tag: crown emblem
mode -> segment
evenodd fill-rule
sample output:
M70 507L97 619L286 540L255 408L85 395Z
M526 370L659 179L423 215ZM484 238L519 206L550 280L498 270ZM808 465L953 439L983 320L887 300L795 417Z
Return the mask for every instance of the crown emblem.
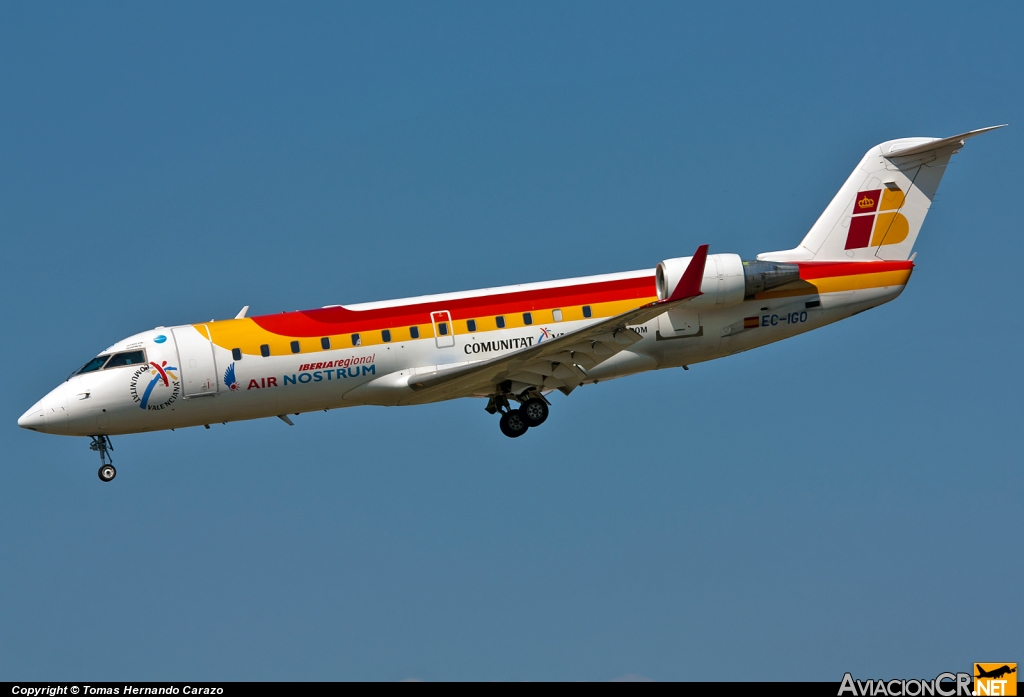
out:
M859 208L863 209L872 208L875 204L875 200L865 195L863 198L859 200L857 204Z

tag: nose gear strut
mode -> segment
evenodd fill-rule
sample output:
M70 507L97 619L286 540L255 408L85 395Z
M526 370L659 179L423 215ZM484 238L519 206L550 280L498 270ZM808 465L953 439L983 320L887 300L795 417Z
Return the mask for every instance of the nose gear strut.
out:
M102 435L97 436L91 436L91 440L90 449L99 453L101 460L101 466L98 472L98 476L102 481L107 482L111 481L116 475L116 470L112 464L112 457L109 453L113 451L112 443L109 437Z

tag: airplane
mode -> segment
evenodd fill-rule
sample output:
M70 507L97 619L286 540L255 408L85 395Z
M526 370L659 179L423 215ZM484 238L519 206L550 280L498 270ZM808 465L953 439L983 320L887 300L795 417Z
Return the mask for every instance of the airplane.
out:
M516 438L547 421L552 391L570 394L582 386L646 371L689 366L766 345L842 320L895 299L905 288L914 267L912 250L949 160L970 138L1002 126L993 126L945 138L904 138L881 143L868 151L797 247L744 260L737 254L710 254L704 243L691 256L665 259L652 269L350 305L330 305L311 310L247 317L248 305L233 319L150 329L117 342L93 358L24 413L18 426L43 433L89 437L100 458L99 479L114 480L111 436L272 417L293 425L289 415L361 405L417 405L464 397L483 398L505 436Z
M979 664L976 664L976 678L990 678L997 679L1009 674L1016 672L1016 667L1011 668L1009 665L1004 665L991 671L987 671L981 668Z

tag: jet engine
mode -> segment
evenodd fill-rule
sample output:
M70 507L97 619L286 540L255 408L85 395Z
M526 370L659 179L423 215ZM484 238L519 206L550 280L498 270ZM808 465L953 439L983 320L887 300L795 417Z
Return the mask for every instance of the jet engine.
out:
M740 303L744 297L745 286L742 260L736 254L714 254L708 255L701 287L702 295L687 303L687 308L698 309L710 309L724 307ZM669 297L690 263L692 256L664 260L658 264L656 271L656 282L658 297L662 301Z
M715 254L708 255L701 287L702 295L686 304L689 309L712 309L735 305L756 294L800 279L798 265L771 262L743 261L737 254ZM659 300L668 298L690 263L692 257L681 257L661 261L656 268L656 287Z

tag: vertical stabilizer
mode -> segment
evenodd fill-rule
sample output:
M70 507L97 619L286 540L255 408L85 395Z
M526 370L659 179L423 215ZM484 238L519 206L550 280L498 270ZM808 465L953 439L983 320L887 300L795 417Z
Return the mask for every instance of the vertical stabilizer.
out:
M994 126L946 138L908 138L888 141L870 149L799 245L795 249L757 255L760 261L867 261L908 259L951 156L961 148L967 139L1002 126Z

